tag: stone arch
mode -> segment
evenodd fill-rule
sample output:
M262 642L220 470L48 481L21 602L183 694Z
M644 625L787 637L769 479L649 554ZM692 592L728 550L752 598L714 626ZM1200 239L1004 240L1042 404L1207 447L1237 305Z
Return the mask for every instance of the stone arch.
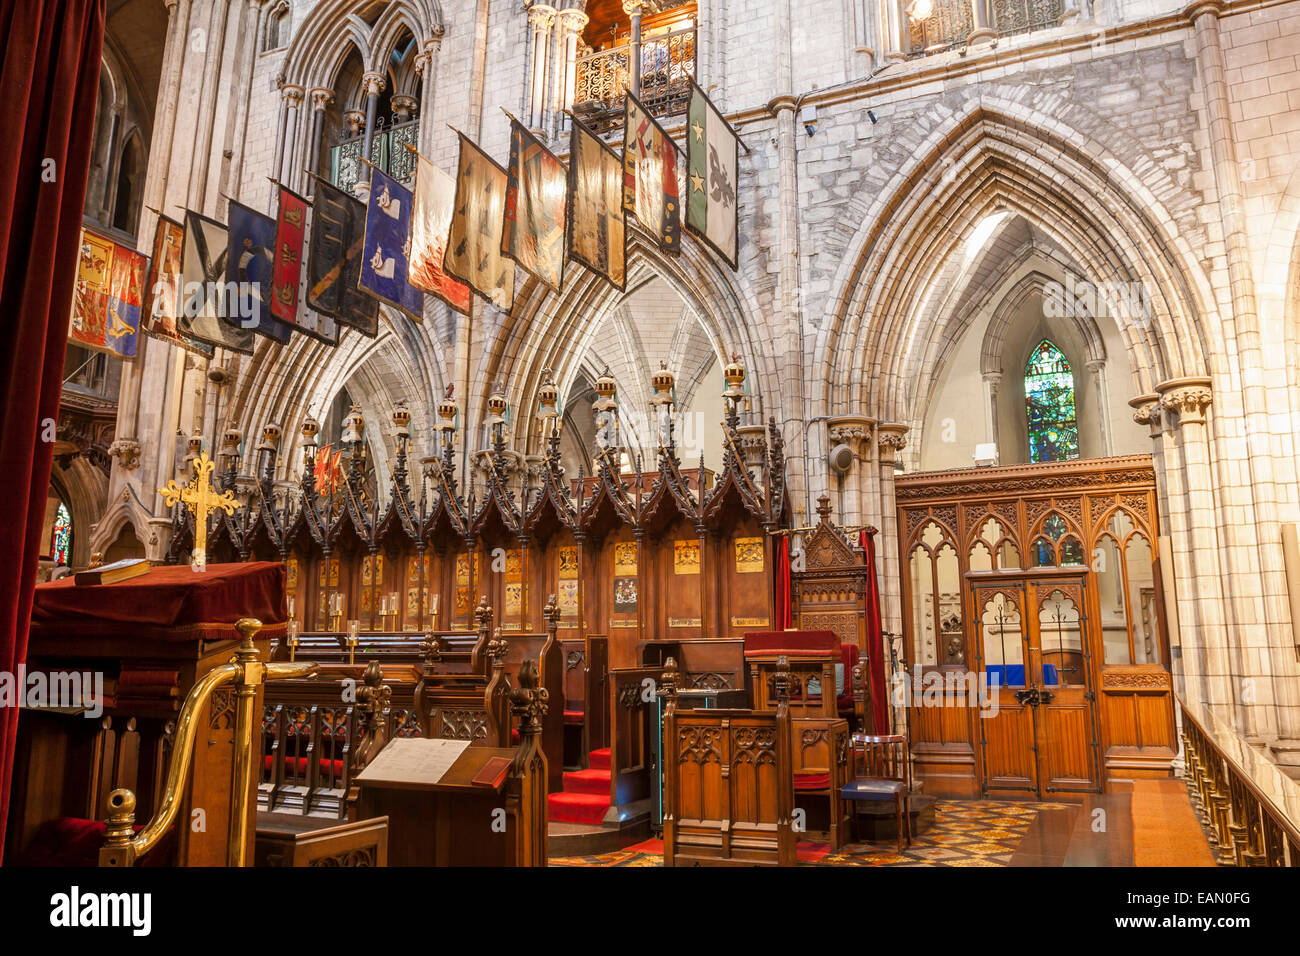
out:
M1096 143L1071 129L1061 118L983 96L961 117L932 131L914 164L898 173L890 189L873 202L836 277L832 299L841 306L819 336L819 354L831 354L833 370L823 399L830 413L871 410L884 420L914 422L920 414L918 361L932 341L949 330L928 324L925 313L937 295L933 278L992 210L1010 209L1044 230L1094 281L1139 282L1151 291L1151 316L1124 315L1121 330L1139 388L1148 389L1163 379L1204 372L1221 350L1206 345L1216 335L1215 309L1206 278L1155 193L1167 185L1163 173L1152 173L1150 184L1137 179ZM854 356L871 356L867 367L854 367ZM1062 102L1062 115L1077 108Z
M372 0L324 0L313 7L288 46L283 73L285 82L308 89L315 87L332 88L330 79L336 75L346 53L339 54L340 40L346 35L361 53L366 69L372 70L392 48L384 44L395 41L404 25L421 45L430 38L442 36L445 31L445 21L440 3L435 0L392 0L371 26L361 15L374 5Z
M986 330L981 346L981 373L1004 372L1004 347L1007 333L1014 318L1017 307L1034 294L1043 294L1055 280L1036 270L1019 279L1001 299ZM1105 345L1095 317L1086 309L1082 314L1070 315L1068 319L1086 346L1085 361L1105 361L1107 357Z
M543 370L550 368L563 393L577 375L584 350L575 344L599 325L610 310L616 308L625 296L602 278L588 271L575 268L558 296L533 279L521 287L510 315L505 315L480 353L480 365L474 374L470 404L478 421L486 414L486 398L493 382L502 381L512 407L518 409L517 433L532 436L532 421ZM635 235L628 240L628 294L656 276L664 278L700 320L719 356L741 353L748 369L755 418L764 419L778 409L781 395L771 343L759 334L757 301L738 276L697 243L685 244L679 256L667 255Z

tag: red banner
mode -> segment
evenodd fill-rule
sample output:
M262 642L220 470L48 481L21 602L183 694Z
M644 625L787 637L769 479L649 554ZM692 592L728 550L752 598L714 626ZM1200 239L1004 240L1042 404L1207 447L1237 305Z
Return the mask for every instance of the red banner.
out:
M277 221L271 304L271 316L291 324L297 325L298 299L305 231L305 222L308 205L306 200L281 185Z

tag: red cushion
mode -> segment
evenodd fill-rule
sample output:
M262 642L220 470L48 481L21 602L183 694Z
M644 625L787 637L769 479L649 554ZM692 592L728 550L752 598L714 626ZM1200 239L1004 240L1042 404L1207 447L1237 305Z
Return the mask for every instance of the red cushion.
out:
M283 759L286 773L301 775L306 773L308 765L308 758L285 755ZM327 777L331 770L337 779L343 776L344 761L340 760L333 760L321 758L319 762L319 766L322 777ZM273 755L265 755L263 763L263 769L270 772L273 768Z
M744 656L749 657L759 656L768 657L780 655L804 657L840 657L840 640L832 630L794 631L745 632L744 637Z
M575 724L583 724L586 712L579 710L565 710L563 713L563 718L566 723Z
M103 844L106 824L101 821L67 817L48 821L42 825L19 857L18 864L25 866L96 867L99 863L99 851ZM170 866L174 828L165 834L159 844L137 863L141 866ZM136 833L143 829L143 823L133 826Z
M795 772L794 777L794 786L796 790L822 790L829 787L830 779L829 773Z

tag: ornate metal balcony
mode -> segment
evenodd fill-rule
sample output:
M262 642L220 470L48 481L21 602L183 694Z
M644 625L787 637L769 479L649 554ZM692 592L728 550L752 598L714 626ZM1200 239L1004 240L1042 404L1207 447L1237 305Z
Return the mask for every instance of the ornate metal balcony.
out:
M405 144L416 147L418 139L418 119L386 126L381 116L371 142L370 160L375 166L408 186L412 184L416 166L415 154L405 148ZM361 158L365 136L352 136L344 139L331 149L330 180L339 188L349 192L357 182L367 178Z
M973 0L914 0L907 8L909 55L916 58L964 46L974 29ZM998 36L1010 36L1050 28L1059 25L1064 12L1064 0L989 0L990 27Z
M696 29L691 27L642 39L640 62L640 100L654 116L669 116L686 111L691 81L696 75ZM621 126L626 92L630 86L631 45L626 44L579 57L577 65L573 112L598 133Z

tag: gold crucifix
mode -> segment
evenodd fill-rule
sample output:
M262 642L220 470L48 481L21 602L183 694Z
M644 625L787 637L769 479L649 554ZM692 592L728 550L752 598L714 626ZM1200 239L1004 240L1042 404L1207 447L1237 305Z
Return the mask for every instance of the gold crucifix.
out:
M166 486L158 489L168 507L172 507L179 501L185 504L194 516L195 528L195 545L192 564L195 569L202 570L206 565L207 522L210 511L220 509L231 515L240 506L229 490L217 494L210 482L210 477L215 468L215 464L204 451L194 462L195 477L182 489L173 478Z

